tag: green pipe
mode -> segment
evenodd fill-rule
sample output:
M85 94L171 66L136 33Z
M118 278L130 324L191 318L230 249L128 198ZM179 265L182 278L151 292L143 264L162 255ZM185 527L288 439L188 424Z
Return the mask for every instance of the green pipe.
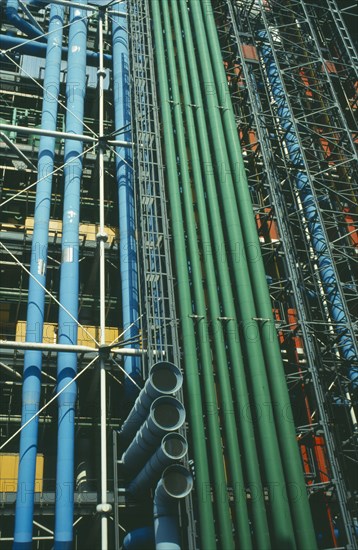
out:
M311 512L307 496L307 489L304 481L302 463L297 444L290 400L278 341L272 311L272 306L266 279L264 266L257 234L257 230L241 152L241 148L231 101L229 94L224 66L212 8L211 0L202 0L203 9L206 8L204 18L212 62L215 72L216 88L218 93L226 139L237 197L239 211L249 264L250 273L258 317L265 320L261 325L261 335L272 397L275 404L274 411L284 469L288 482L288 491L297 541L299 548L316 548L316 541Z
M196 39L197 51L205 85L205 97L214 153L216 158L218 184L227 234L230 244L231 264L238 300L238 306L245 347L245 353L256 415L261 414L256 426L260 441L262 461L271 502L271 522L275 546L285 548L295 548L295 543L283 472L275 427L273 421L272 403L268 385L260 339L257 336L257 318L238 213L228 157L218 104L214 80L202 17L200 3L195 0L189 1ZM184 29L186 42L191 34L185 0L180 0L181 13L186 24ZM235 258L235 246L238 246L239 257ZM252 336L252 328L256 332ZM193 58L189 63L193 63Z
M188 266L183 229L183 219L180 205L179 186L176 163L176 156L169 100L169 95L166 71L162 30L159 9L159 2L151 2L155 45L155 50L163 125L163 137L165 145L165 156L167 183L171 206L171 225L175 248L176 271L178 279L178 287L182 336L184 344L184 348L186 393L189 404L188 410L193 444L196 478L195 482L197 495L201 548L216 550L216 541L213 512L211 500L211 489L208 460L206 449L203 419L203 409L201 395L195 336L193 327L191 298L188 271Z
M171 0L172 18L175 31L177 50L176 50L182 87L187 130L200 226L201 239L205 246L203 254L210 303L211 319L214 336L221 341L215 346L224 345L222 326L223 321L216 320L221 316L213 258L215 250L220 252L220 247L224 240L219 211L214 177L210 172L206 175L208 208L211 214L211 226L214 245L214 250L210 243L211 239L203 186L203 177L192 106L195 102L199 127L198 131L202 152L203 166L211 162L211 157L204 111L202 107L202 100L198 75L194 74L192 81L192 86L195 98L193 103L191 95L178 9L177 0ZM257 454L252 424L246 421L240 411L248 411L250 407L239 336L235 319L236 315L227 262L219 252L219 256L216 260L221 295L224 308L223 315L228 319L224 322L227 329L226 334L233 374L235 402L237 413L239 431L243 442L242 451L244 458L248 484L252 489L253 495L252 502L253 530L256 547L262 550L270 548L270 541ZM229 419L234 422L234 411L229 403L228 409L224 404L225 420L229 414ZM219 368L227 371L227 364ZM220 380L220 388L224 384Z
M204 351L203 372L207 381L208 388L206 395L213 407L208 423L212 453L218 453L218 458L222 464L223 453L221 447L217 448L221 441L218 410L216 402L214 377L213 373L208 326L205 317L205 301L196 225L193 207L193 199L191 181L188 165L187 147L185 135L173 40L168 0L162 0L162 6L169 72L172 96L178 153L182 187L183 207L186 219L187 239L189 250L196 310L199 315L204 314L198 325ZM233 511L235 528L240 547L248 550L252 548L250 528L237 433L226 354L225 345L221 336L218 332L213 332L216 371L218 376L217 391L220 397L220 407L224 412L222 419L224 434L225 447L228 460L228 471L231 477L231 485L236 492ZM204 254L204 260L211 319L220 317L220 307L217 292L217 285L213 261L209 254ZM198 158L191 154L194 179L197 175ZM189 143L196 147L195 136L191 131ZM222 497L219 501L220 510L222 506ZM177 41L177 55L180 46ZM229 529L233 530L230 519ZM223 470L223 481L226 475ZM210 242L209 232L207 236Z

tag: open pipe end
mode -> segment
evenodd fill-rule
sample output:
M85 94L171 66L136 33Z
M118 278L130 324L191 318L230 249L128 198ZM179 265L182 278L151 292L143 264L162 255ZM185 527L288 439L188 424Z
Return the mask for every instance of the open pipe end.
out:
M172 363L164 361L160 361L153 365L150 371L149 375L152 385L159 393L164 394L171 394L177 392L181 388L183 381L183 377L178 367Z
M175 464L171 465L165 469L162 475L162 479L163 487L165 491L168 496L177 499L181 499L186 497L191 491L193 487L193 479L191 473L183 465Z
M170 459L175 460L179 460L183 458L186 454L188 449L188 444L186 439L181 435L177 433L170 433L165 435L162 441L162 448L166 456Z
M181 402L173 397L166 396L158 398L152 403L150 413L150 419L158 429L162 430L169 431L175 431L181 427L185 420L185 409Z

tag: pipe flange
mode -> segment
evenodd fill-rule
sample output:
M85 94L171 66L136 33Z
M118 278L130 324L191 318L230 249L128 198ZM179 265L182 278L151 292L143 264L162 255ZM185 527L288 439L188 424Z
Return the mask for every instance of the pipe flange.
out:
M106 77L107 73L105 69L98 69L97 72L97 76Z
M104 241L102 242L107 242L108 240L108 234L105 232L98 232L96 236L96 237L97 242Z
M104 514L108 514L112 512L112 508L111 504L107 503L101 503L97 505L96 508L97 513Z

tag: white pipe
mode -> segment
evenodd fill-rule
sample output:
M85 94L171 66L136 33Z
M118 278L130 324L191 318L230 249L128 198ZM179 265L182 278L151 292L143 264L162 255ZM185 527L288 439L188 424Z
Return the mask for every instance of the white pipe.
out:
M100 345L105 345L105 337L106 323L105 318L106 308L105 295L106 291L105 284L105 243L107 239L104 222L104 144L102 139L104 134L104 78L106 74L103 65L103 13L99 10L98 29L98 40L99 58L98 81L99 109L99 136L100 138L98 151L99 171L99 236L100 260L99 268L100 270ZM100 361L100 443L101 465L101 501L97 509L101 514L101 546L102 550L108 550L108 519L107 514L112 510L111 506L107 502L107 409L106 386L106 370L104 357Z
M100 138L97 136L91 136L80 134L74 134L67 132L46 130L41 128L22 126L8 124L4 123L0 123L0 130L33 135L36 135L69 139L76 141L81 141L85 143L94 143L98 142ZM105 136L102 133L101 139L102 141L111 145L116 145L122 147L132 147L133 143L128 141L120 140L113 140L108 138L112 137L111 135Z

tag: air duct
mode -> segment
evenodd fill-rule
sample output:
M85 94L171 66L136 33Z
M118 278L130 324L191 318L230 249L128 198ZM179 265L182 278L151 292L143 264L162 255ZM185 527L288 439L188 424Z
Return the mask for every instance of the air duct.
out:
M7 0L6 9L6 17L9 22L21 31L27 36L31 38L39 38L44 41L46 40L41 31L33 25L21 18L19 14L19 4L18 0Z
M180 539L181 541L178 514L178 501L186 497L191 492L193 485L193 480L191 474L184 466L178 465L171 465L163 473L162 477L157 486L154 497L154 504L153 508L154 518L155 542L156 550L181 550Z
M154 455L150 459L144 467L130 484L127 491L134 495L139 495L147 490L157 482L165 468L171 464L179 461L186 455L188 447L186 439L181 435L177 433L169 433L163 438L160 446Z
M129 442L146 419L148 415L151 403L160 396L173 394L181 388L183 379L182 375L178 367L171 363L162 361L155 364L151 369L147 380L126 420L123 424L119 432L120 441L122 445Z
M328 302L338 339L340 352L347 362L357 361L357 356L352 338L347 327L347 319L344 306L344 299L340 290L340 285L335 272L333 262L329 253L329 244L320 220L319 212L307 173L303 171L304 161L290 111L286 101L282 82L270 46L264 43L268 40L266 32L262 30L258 35L264 42L260 48L263 60L265 64L269 81L271 86L272 95L277 105L277 113L282 127L285 133L284 137L290 159L296 171L295 180L310 234L312 246L317 256L317 263L322 283ZM354 389L358 387L358 369L354 367L349 367L348 374Z
M9 53L10 55L17 53L42 58L46 58L47 44L43 42L31 41L20 37L8 35L0 35L0 50L12 49ZM98 64L99 58L98 52L94 52L87 50L86 57L87 55L87 65L94 66ZM103 57L106 64L109 64L112 60L112 56L105 53ZM62 47L61 52L62 57L66 57L68 54L68 47ZM53 35L49 35L50 42L52 43L51 36Z
M62 238L62 253L59 301L64 307L59 309L58 337L59 343L72 345L77 343L77 327L79 280L79 227L80 185L82 173L82 160L83 142L66 139L64 151L64 196ZM55 550L66 550L71 547L73 535L74 485L74 425L75 405L77 389L73 382L58 398L58 435L55 525ZM83 134L84 99L86 88L86 64L87 22L83 11L76 8L70 8L69 52L66 91L67 106L66 131L75 134ZM57 391L61 390L74 379L77 371L77 354L58 352Z
M183 425L185 418L185 410L181 402L173 397L159 397L151 405L148 418L137 433L134 439L128 448L123 454L121 459L126 472L133 475L141 469L159 444L161 439L166 433L175 431Z
M123 328L126 332L126 338L131 342L130 347L139 347L138 312L138 274L135 218L132 161L132 151L128 148L116 147L116 175L118 190L119 214L119 238L122 303L122 316ZM128 42L127 20L124 15L126 8L126 2L113 5L114 13L112 17L113 71L113 84L116 139L125 139L131 142L130 122L131 124L130 104ZM138 357L128 357L124 358L124 368L131 378L139 382L141 378L140 361ZM131 405L139 392L129 377L125 377L124 383L125 389L125 401Z
M155 543L154 532L154 528L148 526L136 529L128 533L125 537L122 544L122 550L148 550L154 548Z
M55 150L55 137L41 136L38 155L38 179L35 208L30 271L33 276L29 280L28 302L26 332L26 341L38 343L42 341L44 319L46 272L52 181ZM15 517L14 548L31 548L33 523L34 491L38 428L38 416L22 430L20 438L20 456L18 478L18 486ZM44 94L43 99L41 127L47 130L55 131L57 127L58 96L60 84L61 52L64 7L51 5L49 29L50 35L47 45L46 63L44 79L44 90L51 90L51 96ZM41 387L42 352L37 350L25 351L22 396L22 424L24 424L38 411Z

